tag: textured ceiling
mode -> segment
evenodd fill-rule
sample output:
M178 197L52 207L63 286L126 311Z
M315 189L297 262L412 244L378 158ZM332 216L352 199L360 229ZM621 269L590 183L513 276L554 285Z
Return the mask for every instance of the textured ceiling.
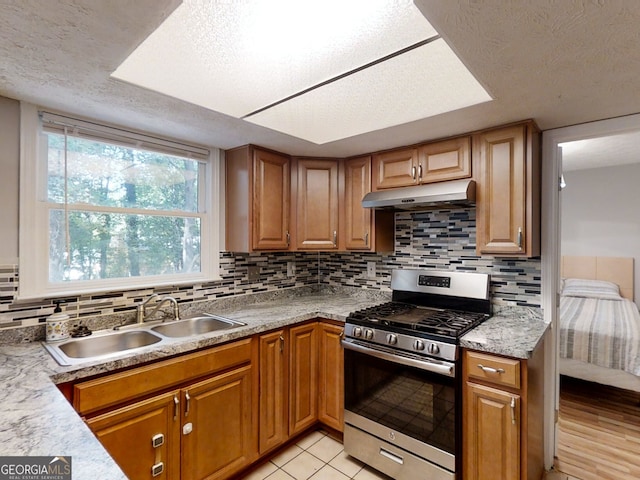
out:
M494 0L459 2L447 0L415 0L416 4L495 100L491 102L318 146L283 134L112 79L110 75L138 44L176 8L178 0L95 1L91 0L62 0L54 2L0 0L0 95L28 101L51 108L203 144L228 148L252 142L297 155L348 156L437 138L527 118L534 118L542 130L640 112L640 2L633 0L524 0L516 1ZM401 78L387 88L402 88Z
M609 166L640 163L640 131L582 140L562 144L562 165L564 171L598 168Z

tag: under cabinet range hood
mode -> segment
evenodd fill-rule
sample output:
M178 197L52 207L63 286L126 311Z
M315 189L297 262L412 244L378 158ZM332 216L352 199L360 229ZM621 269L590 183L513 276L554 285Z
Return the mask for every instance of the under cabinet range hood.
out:
M476 182L471 179L456 180L375 191L365 195L361 204L365 208L402 210L435 208L444 205L470 205L475 203L476 191Z

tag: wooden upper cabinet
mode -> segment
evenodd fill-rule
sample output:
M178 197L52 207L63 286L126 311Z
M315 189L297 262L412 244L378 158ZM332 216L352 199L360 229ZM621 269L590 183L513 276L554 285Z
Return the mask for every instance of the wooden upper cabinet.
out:
M362 198L371 191L371 167L372 161L370 156L365 156L344 160L344 206L340 209L344 214L344 226L340 228L344 233L344 246L345 250L382 251L394 251L394 212L389 210L375 210L362 207Z
M381 153L373 155L373 170L374 174L373 189L376 190L465 178L471 177L471 137L463 136L424 144L415 148L405 148Z
M432 143L421 146L419 150L418 183L427 183L466 178L471 177L471 138L466 136Z
M375 190L408 186L417 184L418 152L418 148L407 148L378 153L373 155L373 189Z
M288 156L250 146L246 146L226 151L225 160L226 174L226 250L245 252L259 250L288 250L290 245L291 160Z
M338 159L300 159L294 159L292 178L295 183L294 209L295 213L295 245L298 250L338 250L339 189L338 174L339 168Z
M477 182L477 253L490 255L531 257L540 255L540 177L539 132L533 122L526 123L487 131L475 135L473 148L475 177Z

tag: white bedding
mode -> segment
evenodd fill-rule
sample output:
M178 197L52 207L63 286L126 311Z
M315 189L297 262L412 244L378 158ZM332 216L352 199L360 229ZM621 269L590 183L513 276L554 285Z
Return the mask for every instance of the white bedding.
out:
M640 316L636 304L626 299L616 300L562 296L560 306L560 359L571 359L609 369L620 370L636 375L640 375Z

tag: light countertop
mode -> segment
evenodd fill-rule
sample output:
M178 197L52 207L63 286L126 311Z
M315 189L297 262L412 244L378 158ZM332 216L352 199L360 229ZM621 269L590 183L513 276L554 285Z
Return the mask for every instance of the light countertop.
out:
M218 300L181 305L182 316L204 311L244 322L247 326L172 341L158 346L153 345L106 360L65 367L58 365L39 342L0 346L0 399L3 411L0 438L3 456L45 456L49 455L72 456L73 477L78 479L93 478L127 479L60 391L56 384L75 380L145 363L242 338L319 317L343 322L352 311L390 300L390 292L351 288L327 288L317 290L304 288L226 298ZM528 358L546 331L547 325L542 322L541 315L537 309L506 308L498 310L494 316L462 338L461 346L519 358Z

